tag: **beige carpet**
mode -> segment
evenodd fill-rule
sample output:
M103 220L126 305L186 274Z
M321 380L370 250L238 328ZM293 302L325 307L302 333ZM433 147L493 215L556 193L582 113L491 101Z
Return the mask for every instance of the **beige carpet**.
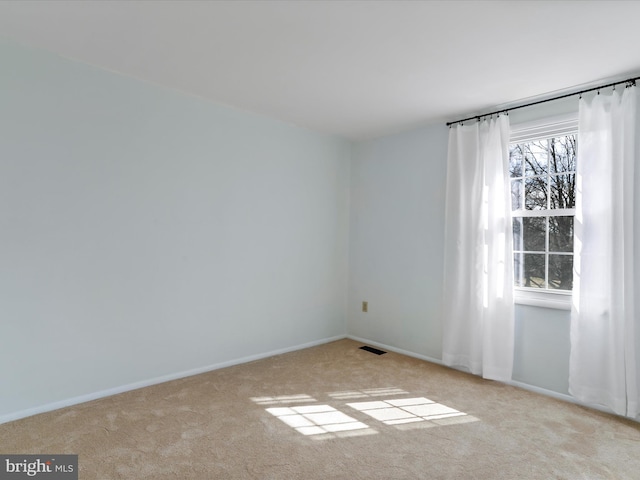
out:
M454 479L640 479L640 424L393 353L378 356L359 349L360 343L345 340L159 385L0 425L0 453L79 453L80 479Z

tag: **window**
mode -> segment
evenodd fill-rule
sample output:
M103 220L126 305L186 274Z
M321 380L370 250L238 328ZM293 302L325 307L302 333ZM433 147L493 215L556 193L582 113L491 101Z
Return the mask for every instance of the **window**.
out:
M509 149L512 204L514 261L514 284L517 302L546 306L567 307L558 305L549 305L549 301L558 303L567 303L573 281L573 241L576 185L577 121L573 118L547 124L513 130ZM557 295L564 294L565 300ZM537 299L533 304L530 299Z

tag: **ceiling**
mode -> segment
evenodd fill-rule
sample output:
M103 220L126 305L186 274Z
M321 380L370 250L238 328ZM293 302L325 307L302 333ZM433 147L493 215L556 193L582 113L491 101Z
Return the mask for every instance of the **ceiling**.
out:
M620 79L640 73L640 1L187 1L47 1L0 1L0 36L139 79L314 130L356 139L370 138L429 123L449 121L527 99L537 98L610 79Z

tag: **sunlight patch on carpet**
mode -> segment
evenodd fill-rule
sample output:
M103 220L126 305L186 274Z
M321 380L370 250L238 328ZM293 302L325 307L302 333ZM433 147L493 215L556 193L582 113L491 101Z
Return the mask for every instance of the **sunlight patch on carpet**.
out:
M271 396L255 397L251 397L251 400L260 405L285 404L293 403L310 402L316 402L317 400L309 395L303 394L297 394L295 395Z
M303 405L305 406L281 407L268 408L265 410L280 420L300 433L307 436L366 429L370 429L367 425L347 415L328 405Z
M384 425L402 430L452 425L475 422L480 419L425 397L408 397L410 393L398 387L384 387L355 390L347 390L332 392L322 395L318 394L316 398L329 397L328 402L334 404L339 403L337 408L306 394L298 394L275 396L250 397L258 405L269 406L264 410L301 434L318 440L332 438L381 433L360 420L341 411L348 407L359 412L356 416L361 417L365 415ZM363 401L353 402L356 398Z
M417 398L394 399L364 402L347 403L348 406L365 414L387 425L397 425L427 421L437 425L449 425L459 423L467 423L473 421L478 421L478 419L447 406L433 401L424 397L415 397ZM465 417L464 421L453 420L458 417Z
M358 390L354 390L337 392L333 392L328 394L331 398L342 400L371 397L402 395L406 395L409 393L399 388L393 387L385 387L383 388L377 388Z

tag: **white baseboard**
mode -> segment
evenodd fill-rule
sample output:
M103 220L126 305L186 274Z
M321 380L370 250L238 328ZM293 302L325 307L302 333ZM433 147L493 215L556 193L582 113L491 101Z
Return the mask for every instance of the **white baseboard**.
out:
M440 365L443 365L442 360L412 352L378 342L372 341L368 339L363 338L351 335L347 335L346 338L359 342L374 346L386 350L405 355L411 357L416 358Z
M612 410L602 405L592 404L588 404L580 401L570 395L561 393L521 382L512 380L504 383L529 391L564 401L610 414L615 414ZM419 354L363 338L347 334L346 338L390 351L444 366L442 360Z
M512 380L506 384L530 391L571 403L610 414L617 415L610 409L605 406L596 404L588 404L580 401L568 394L564 394L543 388Z
M0 424L43 413L79 404L146 387L170 381L188 377L227 367L245 363L281 354L321 345L346 338L345 334L298 345L235 359L228 361L162 376L91 393L70 398L6 414L0 416Z
M190 370L167 375L95 392L50 403L35 407L14 412L0 416L0 424L67 407L158 384L204 373L273 356L316 346L346 338L383 349L443 366L442 360L402 349L378 342L352 335L340 335L293 346L253 355ZM599 405L586 404L577 400L572 396L513 380L506 384L561 400L607 413L614 414L611 410L606 407Z

